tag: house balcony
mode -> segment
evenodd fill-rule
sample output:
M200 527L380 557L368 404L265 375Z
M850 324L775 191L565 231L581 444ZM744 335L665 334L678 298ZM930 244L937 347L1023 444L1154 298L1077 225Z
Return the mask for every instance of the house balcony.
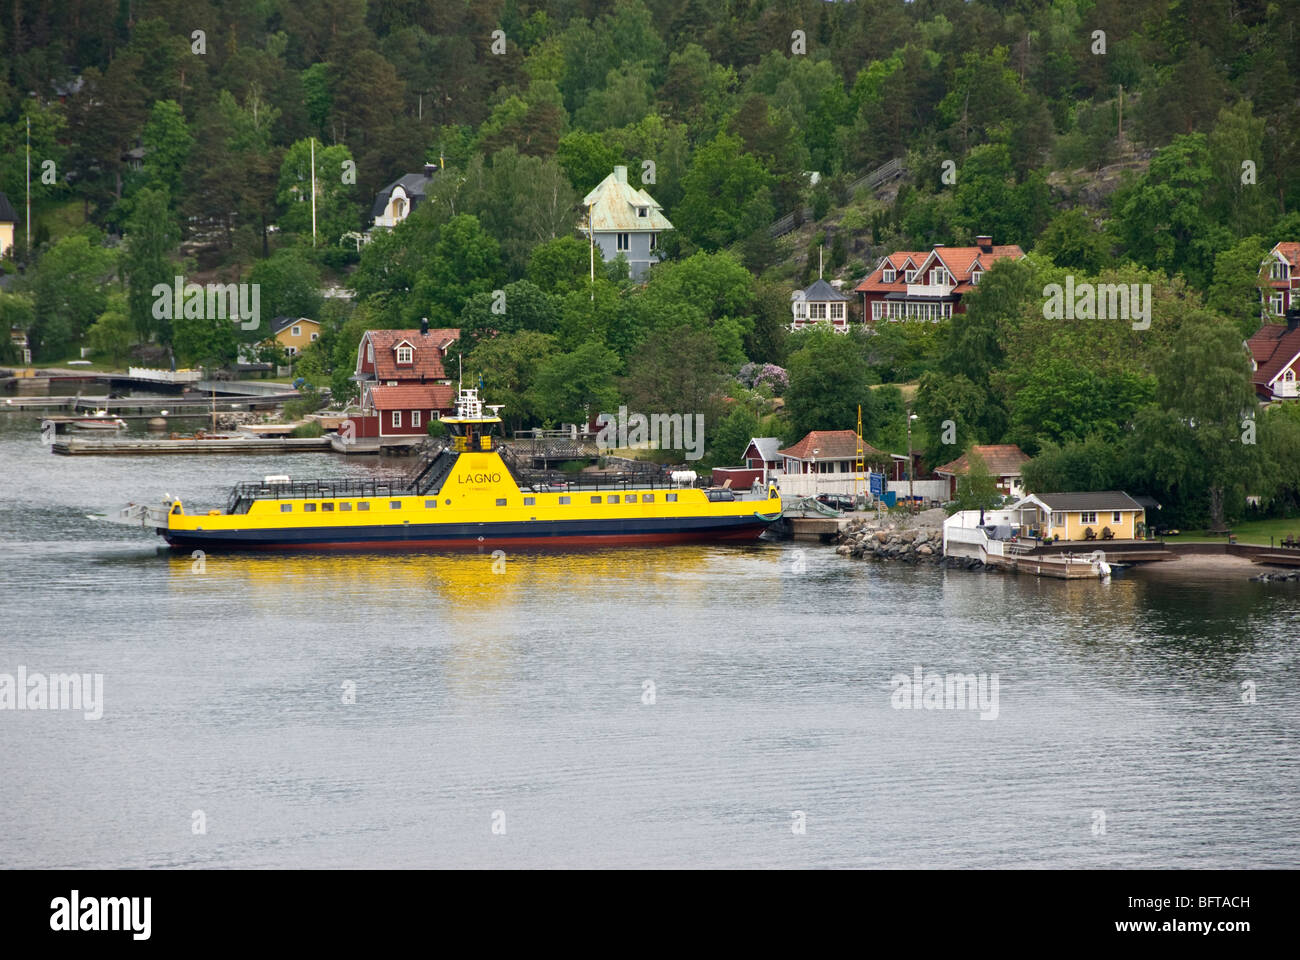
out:
M955 288L954 284L907 284L907 298L940 298L950 296Z

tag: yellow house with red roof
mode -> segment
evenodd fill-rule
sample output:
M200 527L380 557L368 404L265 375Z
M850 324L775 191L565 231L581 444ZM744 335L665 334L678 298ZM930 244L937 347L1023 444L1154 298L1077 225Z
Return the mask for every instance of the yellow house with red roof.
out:
M854 289L863 296L863 315L866 322L916 320L935 322L966 311L961 298L977 286L982 276L997 261L1004 258L1021 259L1026 255L1018 245L995 245L991 236L980 235L973 246L955 248L936 243L929 252L899 251L884 257L870 275Z

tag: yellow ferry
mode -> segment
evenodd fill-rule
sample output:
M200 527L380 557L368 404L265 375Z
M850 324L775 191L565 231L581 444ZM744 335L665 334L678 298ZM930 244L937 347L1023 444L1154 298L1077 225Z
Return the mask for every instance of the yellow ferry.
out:
M754 496L728 489L699 489L662 480L608 479L592 482L531 482L507 464L500 444L498 406L484 409L476 390L460 390L455 415L443 418L451 443L424 461L408 478L295 480L282 476L235 485L225 510L187 513L181 500L164 500L161 507L131 503L107 520L154 529L174 548L211 550L332 549L392 549L466 547L605 545L754 540L781 514L781 500L775 485Z

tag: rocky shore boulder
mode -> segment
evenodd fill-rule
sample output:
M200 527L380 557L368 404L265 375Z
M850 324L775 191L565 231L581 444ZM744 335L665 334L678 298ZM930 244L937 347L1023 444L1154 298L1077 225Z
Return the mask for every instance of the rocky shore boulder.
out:
M915 563L940 563L944 561L942 542L942 523L945 516L944 511L936 509L923 512L914 516L887 515L860 517L851 520L839 534L837 552L843 556Z

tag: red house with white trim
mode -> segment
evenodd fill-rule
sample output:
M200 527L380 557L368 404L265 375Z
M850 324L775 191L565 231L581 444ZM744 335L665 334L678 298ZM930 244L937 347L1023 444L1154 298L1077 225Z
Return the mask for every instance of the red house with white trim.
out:
M854 289L863 295L864 320L869 323L885 320L926 320L935 322L966 310L961 302L963 295L974 289L982 276L997 260L1005 258L1020 259L1026 256L1018 245L995 246L990 235L976 237L976 246L951 247L936 243L930 252L899 251L883 258L875 270Z
M356 371L352 378L360 387L360 412L350 416L356 440L426 436L429 422L442 413L450 412L454 405L455 391L445 366L448 348L459 338L459 328L429 328L426 321L419 330L370 330L363 335L358 347Z
M1282 318L1291 308L1300 306L1300 242L1278 242L1261 265L1261 278L1262 320L1267 323L1270 318Z
M1286 325L1266 323L1246 342L1252 357L1252 382L1260 402L1300 398L1300 308L1292 308Z

